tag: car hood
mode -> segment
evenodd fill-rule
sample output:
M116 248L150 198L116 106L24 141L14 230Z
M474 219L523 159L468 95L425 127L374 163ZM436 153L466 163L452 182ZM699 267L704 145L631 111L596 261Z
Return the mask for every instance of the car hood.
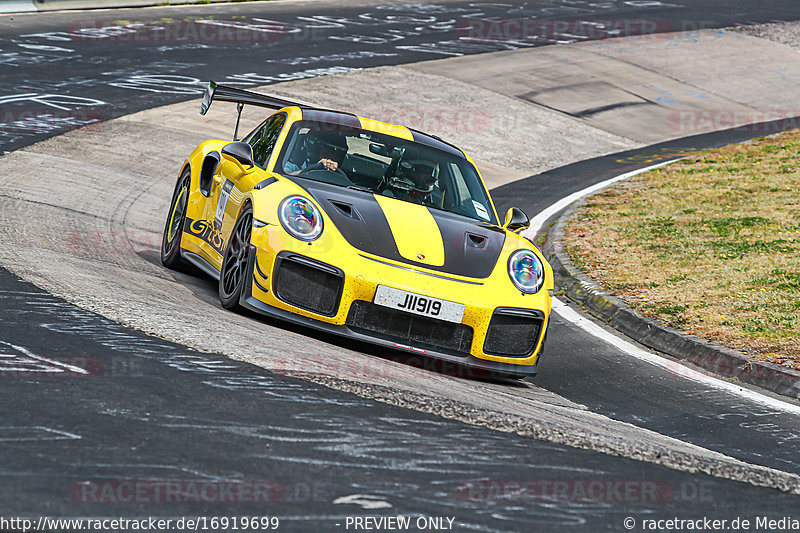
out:
M455 275L476 278L488 278L496 265L505 241L505 232L500 228L451 213L366 192L295 177L291 180L306 190L323 209L345 239L356 249L376 256L418 267Z

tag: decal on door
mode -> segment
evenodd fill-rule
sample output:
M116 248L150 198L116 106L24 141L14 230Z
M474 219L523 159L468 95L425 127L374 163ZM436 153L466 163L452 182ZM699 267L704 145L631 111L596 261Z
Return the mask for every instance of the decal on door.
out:
M222 185L216 211L214 225L217 230L221 230L226 205L230 196L230 193L234 185L232 181L226 180L224 184Z
M199 238L210 245L216 252L222 255L224 246L224 241L220 232L212 227L210 223L205 220L194 220L187 217L185 222L184 231L194 236Z

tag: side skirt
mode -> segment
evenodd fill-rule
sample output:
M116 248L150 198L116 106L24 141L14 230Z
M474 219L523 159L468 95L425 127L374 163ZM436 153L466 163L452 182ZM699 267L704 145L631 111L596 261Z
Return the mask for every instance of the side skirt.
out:
M211 277L218 281L220 277L220 272L206 260L194 252L191 252L181 249L181 256L188 262L192 264Z

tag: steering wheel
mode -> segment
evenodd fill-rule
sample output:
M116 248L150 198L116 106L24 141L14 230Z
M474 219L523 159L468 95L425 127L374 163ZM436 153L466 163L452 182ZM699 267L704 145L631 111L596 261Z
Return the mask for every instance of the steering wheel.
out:
M317 163L318 164L311 165L300 171L296 176L343 186L350 186L354 185L345 172L340 167L333 171L324 168L323 164Z
M347 175L339 165L335 171L331 171L325 168L323 164L319 162L308 166L297 174L300 176L308 172L320 171L320 170L328 172L336 172L340 174L349 180Z

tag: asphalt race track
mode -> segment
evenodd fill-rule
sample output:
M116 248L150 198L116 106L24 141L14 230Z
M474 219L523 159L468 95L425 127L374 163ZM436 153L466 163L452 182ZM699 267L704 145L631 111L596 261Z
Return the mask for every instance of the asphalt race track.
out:
M496 402L529 402L532 394L555 407L597 415L707 450L703 465L662 466L655 457L643 461L519 435L503 423L502 409L470 424L445 417L393 405L398 399L373 387L346 392L149 336L63 301L0 268L0 413L0 517L131 517L264 516L281 518L280 531L354 531L347 518L393 516L451 518L456 531L620 531L626 518L683 519L783 518L798 509L798 496L774 487L798 490L800 419L795 408L774 407L630 358L556 316L535 386L473 382ZM531 43L466 42L459 38L457 21L469 16L510 18L607 16L658 20L663 32L800 18L800 6L792 1L749 2L731 0L709 8L705 2L579 2L563 0L512 5L484 3L398 4L338 7L324 2L249 4L0 16L0 150L10 152L85 124L194 97L209 77L244 87L364 68L521 47ZM576 163L505 185L492 191L499 210L515 204L532 214L589 185L651 163L753 137L752 130L735 130L698 136ZM98 37L82 30L135 23L174 28L211 12L215 19L252 33L267 50L255 62L250 44L236 40L136 42ZM374 349L285 326L270 324L329 345L331 354L354 350L366 358L386 356ZM208 300L215 296L215 284L197 278L192 286ZM538 45L569 41L569 36L555 35ZM131 485L145 494L130 501ZM598 491L590 502L581 496L589 489ZM218 497L195 496L206 489Z
M286 531L343 531L347 516L405 515L455 518L456 531L616 531L626 516L703 518L713 505L715 517L762 516L779 519L796 505L796 495L594 452L551 444L448 420L330 390L306 381L286 378L217 355L205 354L137 333L57 299L5 273L0 278L4 313L2 325L3 352L14 354L19 364L37 365L40 377L6 379L3 386L4 408L0 439L3 458L0 495L3 516L165 516L277 516ZM575 496L601 482L600 501L585 503ZM89 369L79 376L59 364ZM236 492L221 492L224 484L245 487ZM179 486L180 496L168 493L169 483ZM46 353L54 363L31 359ZM528 493L519 493L519 483L529 484ZM147 496L134 498L134 485Z
M517 42L461 40L468 17L529 20L542 18L563 20L598 19L644 21L620 26L623 33L679 31L782 20L796 20L800 8L790 0L771 0L755 3L744 0L730 0L712 5L700 0L672 2L614 0L600 3L578 0L553 0L517 3L466 2L361 4L356 2L344 7L325 2L275 3L248 3L215 6L79 11L0 17L0 89L3 114L2 150L8 151L95 120L105 120L143 109L196 97L208 79L244 87L315 76L346 70L573 41L578 38L547 28L541 39ZM39 124L12 124L44 109L56 114ZM84 111L60 117L59 104ZM196 19L209 19L207 24L191 24ZM259 55L254 58L253 43L258 43ZM147 26L137 32L135 24Z

